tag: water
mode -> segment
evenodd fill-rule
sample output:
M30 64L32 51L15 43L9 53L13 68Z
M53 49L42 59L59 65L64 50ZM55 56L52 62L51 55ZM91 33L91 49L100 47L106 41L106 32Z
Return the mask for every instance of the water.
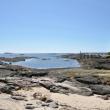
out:
M21 61L12 63L12 64L17 65L28 67L33 68L41 69L54 68L69 68L76 67L80 67L80 64L76 61L78 60L67 59L59 57L63 54L46 54L42 53L44 54L0 54L0 57L5 57L9 58L7 57L11 58L16 57L23 56L36 57L34 58L28 59L25 61Z

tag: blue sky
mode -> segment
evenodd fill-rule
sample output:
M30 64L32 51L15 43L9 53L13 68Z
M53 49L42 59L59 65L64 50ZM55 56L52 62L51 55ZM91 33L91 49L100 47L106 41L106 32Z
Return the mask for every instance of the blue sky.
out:
M19 53L26 52L77 52L81 51L86 52L95 52L110 51L110 0L0 0L0 52L21 52Z

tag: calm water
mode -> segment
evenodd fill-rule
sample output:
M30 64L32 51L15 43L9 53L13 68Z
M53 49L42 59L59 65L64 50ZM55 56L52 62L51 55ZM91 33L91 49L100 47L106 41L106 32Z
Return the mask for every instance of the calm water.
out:
M52 68L67 68L76 67L80 67L80 64L75 60L60 58L59 56L63 55L61 54L46 54L42 53L44 54L23 54L25 55L21 54L23 55L19 54L0 54L0 57L7 57L11 58L20 56L24 56L37 57L35 58L28 59L25 61L21 61L13 63L14 65L18 65L28 67L41 69Z

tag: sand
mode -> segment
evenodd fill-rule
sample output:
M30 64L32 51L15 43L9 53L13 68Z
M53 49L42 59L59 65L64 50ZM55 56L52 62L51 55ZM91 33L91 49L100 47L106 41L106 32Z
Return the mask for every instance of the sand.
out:
M25 110L25 104L27 103L31 103L35 104L36 102L37 101L33 99L32 95L36 92L38 93L38 92L43 94L56 101L59 103L66 104L73 107L77 108L81 110L110 110L110 100L104 100L100 98L96 95L92 96L84 96L73 94L66 95L64 94L55 93L51 93L46 89L42 87L35 87L30 90L21 90L17 91L17 93L22 94L27 96L28 102L22 101L16 101L10 98L10 95L4 94L0 94L0 109L5 108L7 110ZM37 109L33 109L36 110L44 110L44 108L35 108ZM46 110L50 110L48 109L50 108L46 109Z
M25 110L25 109L22 102L19 102L11 99L10 96L11 95L4 94L0 94L0 110L3 110L1 109L6 110Z

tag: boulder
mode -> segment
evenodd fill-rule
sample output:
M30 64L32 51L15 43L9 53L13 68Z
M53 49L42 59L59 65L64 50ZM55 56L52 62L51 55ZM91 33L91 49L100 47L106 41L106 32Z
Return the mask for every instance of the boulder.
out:
M52 103L49 103L49 107L54 108L58 108L58 103L54 102L50 102Z
M25 77L29 77L29 78L34 76L35 77L39 77L48 75L48 72L28 72L30 73L26 72L22 72L17 74L20 76Z
M5 83L7 83L7 79L5 78L0 78L0 82Z
M76 80L82 83L87 84L100 84L101 82L99 78L95 76L88 75L86 76L79 76L75 77Z
M63 83L55 83L48 81L43 81L39 82L41 86L45 87L47 89L51 91L49 92L59 93L66 94L66 95L70 93L74 94L78 94L82 95L89 96L93 94L91 90L89 88L85 87L80 87L82 86L78 87L74 86L75 85L70 85Z
M109 95L102 95L97 97L100 98L104 100L110 100L110 99Z
M49 107L49 103L42 102L42 106L45 106Z
M16 87L11 85L7 85L3 87L0 89L0 91L4 93L11 94L13 90L16 90Z
M68 94L69 92L69 88L67 87L62 86L58 85L54 85L50 88L50 92L59 93L64 94Z
M46 81L39 81L39 84L47 89L51 90L50 89L53 85L54 87L54 83L50 82L52 81L48 81L44 80Z
M70 79L69 77L65 75L60 75L60 74L56 76L56 82L61 83L67 80L71 80Z
M21 96L11 96L12 99L17 100L26 100L25 97Z
M0 82L0 94L2 91L1 92L2 89L3 88L7 85L4 83Z
M94 94L103 95L105 95L110 94L110 86L106 85L90 85L90 87Z
M60 104L61 108L60 106L59 110L82 110L80 109L74 108L68 105L64 104Z
M31 109L29 110L35 109L35 106L31 105L26 105L25 109L26 108L27 109Z
M79 91L78 90L76 94L82 95L85 96L92 96L93 95L93 91L90 89L86 87L81 87L80 86Z
M63 84L65 84L69 86L70 89L71 87L70 91L71 89L71 92L69 92L74 94L75 93L80 95L89 96L93 95L93 93L91 89L90 89L88 85L81 83L73 79L74 80L68 81L63 82ZM71 83L71 81L72 81L72 82Z

